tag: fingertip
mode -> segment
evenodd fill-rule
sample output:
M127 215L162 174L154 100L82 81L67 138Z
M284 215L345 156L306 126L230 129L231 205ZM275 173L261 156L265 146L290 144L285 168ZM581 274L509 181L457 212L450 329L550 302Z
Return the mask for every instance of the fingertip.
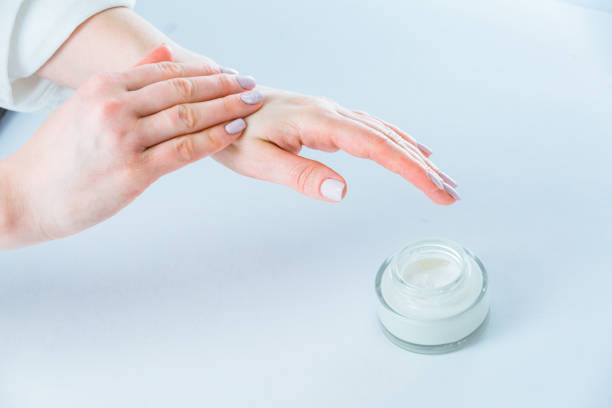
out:
M440 176L444 181L447 186L448 184L451 188L455 189L458 185L454 179L452 178L447 174L439 170L438 172Z
M239 135L246 127L246 123L244 119L242 118L238 118L226 124L225 127L226 132L231 135Z
M158 48L157 53L158 51L158 56L161 58L160 61L172 61L174 60L173 56L173 52L171 47L170 45L166 43L162 43Z
M235 69L227 67L219 66L220 72L223 73L233 75L238 75L239 73L240 72Z
M242 101L248 105L256 105L261 103L264 99L264 95L257 89L254 89L247 92L240 94L239 97Z
M461 200L461 198L458 192L450 185L446 183L444 183L444 189L448 195L452 197L455 201L457 201Z
M325 178L322 182L319 189L320 193L324 200L332 202L339 202L343 200L346 195L347 186L345 181L334 178Z
M417 142L416 144L418 148L424 156L429 157L432 155L433 151L427 145L420 143Z
M460 195L457 190L445 182L436 174L430 171L426 171L431 184L420 186L419 187L431 200L440 205L450 205L461 199Z
M254 77L247 75L236 75L235 78L238 83L243 89L250 90L256 87L256 82L254 78Z
M437 191L427 194L430 199L435 203L442 206L448 206L454 204L457 200L454 198L444 190L435 190Z

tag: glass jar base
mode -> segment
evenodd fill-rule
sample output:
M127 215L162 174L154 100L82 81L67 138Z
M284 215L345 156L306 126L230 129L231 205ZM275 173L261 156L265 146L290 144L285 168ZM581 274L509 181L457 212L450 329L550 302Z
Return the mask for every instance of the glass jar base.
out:
M401 348L415 353L424 354L442 354L454 351L463 347L477 339L484 330L488 324L490 311L487 311L487 315L480 325L471 333L465 337L457 341L449 343L436 345L424 345L407 342L397 337L387 330L385 326L379 321L379 325L385 335L392 343Z

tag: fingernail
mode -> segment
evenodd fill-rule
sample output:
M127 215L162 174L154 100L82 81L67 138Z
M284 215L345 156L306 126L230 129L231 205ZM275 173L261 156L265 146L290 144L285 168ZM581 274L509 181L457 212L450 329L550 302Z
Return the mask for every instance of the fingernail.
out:
M428 176L431 180L438 188L438 189L442 190L444 189L444 185L442 181L438 175L429 170L427 170L427 174Z
M247 104L252 104L250 105L256 104L263 100L263 96L258 90L254 90L240 95L241 100Z
M439 174L442 179L449 185L452 187L456 188L458 186L456 182L449 176L443 172L439 170Z
M320 191L323 196L328 199L334 201L341 201L343 192L345 187L344 183L338 180L334 179L327 179L323 181L320 187Z
M456 200L458 201L462 199L461 198L457 191L452 187L449 185L445 183L444 186L444 190Z
M239 72L236 70L232 68L229 68L221 66L221 72L224 73L228 74L237 75Z
M236 78L241 87L245 89L251 89L255 87L256 85L254 78L251 76L244 76L240 75L236 77Z
M426 155L431 155L433 152L429 147L423 144L419 143L417 143L417 147Z
M246 128L246 122L241 118L232 121L225 125L225 129L228 134L235 134L240 132Z

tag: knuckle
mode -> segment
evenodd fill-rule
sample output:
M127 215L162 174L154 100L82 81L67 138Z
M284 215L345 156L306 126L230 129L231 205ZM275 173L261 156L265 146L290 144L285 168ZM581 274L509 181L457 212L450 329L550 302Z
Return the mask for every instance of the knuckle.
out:
M333 100L327 97L323 96L319 96L314 98L316 102L315 102L319 107L330 110L334 111L338 109L339 107L337 103Z
M205 140L206 150L212 152L219 150L223 147L224 147L221 139L215 135L209 132L208 131L205 135Z
M293 179L295 184L294 187L299 191L303 193L306 192L313 175L315 171L314 167L310 165L297 165L292 170Z
M157 68L161 73L163 77L168 78L179 77L184 75L184 69L183 65L177 63L165 61L164 62L160 62L156 64Z
M230 79L229 75L225 74L221 74L216 76L217 86L220 91L225 92L230 92L234 87L232 82L236 79Z
M303 140L301 127L296 122L289 120L286 120L278 122L279 135L282 135L274 142L281 148L297 155L301 151L302 147L301 141ZM326 151L330 151L326 146L322 145L317 148Z
M186 163L191 162L195 160L195 152L193 140L190 136L184 136L175 139L174 144L177 159L182 162Z
M196 110L192 106L188 104L181 104L177 105L176 112L176 121L186 129L189 131L193 130L197 127L198 119Z
M203 62L203 72L207 75L218 74L222 73L222 68L218 65L205 62L204 64Z
M196 91L196 87L194 82L190 79L184 78L175 78L169 81L171 86L175 89L179 96L184 100L192 100L195 95Z
M379 152L383 152L389 148L389 146L393 143L388 138L373 134L372 133L371 140L371 144L374 151Z
M221 127L215 127L207 131L203 134L205 142L204 143L205 149L208 154L211 154L220 150L226 147L230 144L236 140L240 133L232 135L228 135L226 131Z
M99 114L102 120L106 120L114 118L118 116L124 107L124 103L121 99L117 98L109 98L100 103L99 110Z

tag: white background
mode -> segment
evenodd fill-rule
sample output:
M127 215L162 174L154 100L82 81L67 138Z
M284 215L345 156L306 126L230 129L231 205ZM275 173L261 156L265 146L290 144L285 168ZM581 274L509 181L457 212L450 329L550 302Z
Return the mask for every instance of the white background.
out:
M464 406L485 407L612 407L612 40L612 14L548 1L259 1L141 1L136 10L184 45L255 77L259 83L332 98L349 107L363 109L397 124L434 149L434 161L459 181L463 201L451 207L436 207L405 181L371 163L344 155L306 152L332 166L349 180L346 201L336 205L311 200L283 187L244 178L208 159L161 179L119 215L77 236L35 247L0 254L0 408L61 407L383 407ZM397 348L380 333L375 316L374 276L381 261L407 242L433 235L457 240L480 256L490 271L492 310L489 325L477 342L459 352L438 356L421 356ZM9 115L1 123L0 155L7 155L27 139L45 115Z

